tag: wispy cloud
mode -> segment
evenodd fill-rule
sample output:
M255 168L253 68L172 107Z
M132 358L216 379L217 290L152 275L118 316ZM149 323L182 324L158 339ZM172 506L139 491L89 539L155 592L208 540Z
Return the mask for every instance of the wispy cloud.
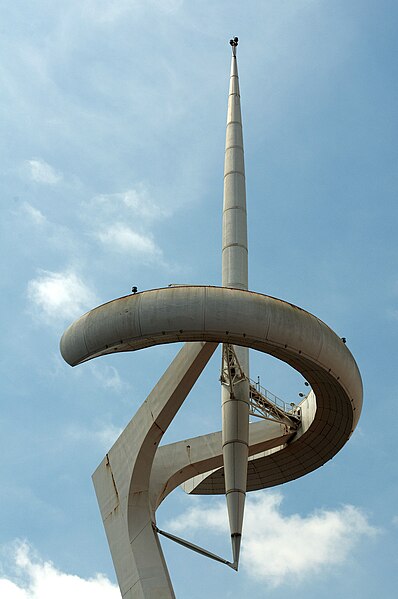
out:
M38 276L34 279L28 282L27 295L31 304L30 308L36 318L48 324L73 319L98 303L96 296L90 288L73 270L69 270L62 272L52 272L43 270L39 272Z
M95 196L90 204L98 213L98 210L107 215L111 214L114 216L120 214L121 209L127 209L130 217L140 218L151 221L160 219L169 215L169 211L163 206L161 206L154 201L147 187L143 184L139 184L136 188L131 188L123 192L108 194L102 194Z
M22 210L30 219L35 224L40 226L45 224L47 221L46 217L45 217L41 211L33 206L27 202L22 203Z
M153 226L155 222L168 217L171 213L166 209L162 208L153 200L152 195L144 184L140 184L135 187L119 193L97 195L91 201L84 204L83 213L85 221L92 230L92 235L104 245L107 250L128 253L147 263L162 260L162 250L154 239Z
M78 576L60 571L52 562L40 559L27 542L19 541L7 548L9 556L9 572L3 572L0 578L0 596L6 599L57 599L98 599L120 599L119 589L114 585L102 574L96 574L91 578L85 579Z
M142 258L146 258L150 260L161 257L162 253L160 249L153 240L151 235L138 233L128 226L122 223L115 223L109 227L98 232L96 235L101 242L105 244L111 249L121 252L129 252L137 255Z
M91 364L91 370L94 376L100 384L103 387L117 392L121 391L128 386L127 383L123 382L120 376L118 371L115 367L102 363L98 364Z
M76 442L93 444L100 447L101 450L106 451L112 446L123 430L110 423L107 424L101 424L96 427L90 428L90 429L79 424L74 425L69 427L66 432L66 437Z
M49 185L54 185L58 183L62 179L62 175L58 172L49 164L45 161L41 159L32 159L26 161L26 165L28 169L29 174L32 180L38 183Z
M347 561L362 538L374 535L377 531L369 523L365 515L357 507L346 505L334 510L319 510L307 516L296 513L286 516L281 512L282 494L278 492L262 492L253 497L248 496L242 549L242 565L249 576L262 580L270 586L280 586L289 581L301 582L322 571L328 566L342 564ZM170 528L176 532L191 531L205 527L209 530L221 533L227 533L228 527L225 504L217 502L213 508L194 506L170 523Z

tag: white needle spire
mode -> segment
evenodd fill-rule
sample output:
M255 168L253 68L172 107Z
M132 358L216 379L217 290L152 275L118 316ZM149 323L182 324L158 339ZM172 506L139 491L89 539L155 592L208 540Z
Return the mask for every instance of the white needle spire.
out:
M223 227L222 236L222 286L248 290L248 263L246 199L243 143L239 86L236 53L238 38L234 37L230 42L232 49L231 71L228 104L224 175ZM230 386L222 385L222 437L226 496L231 536L234 567L238 568L247 480L249 417L249 385L247 379L236 380L234 385L229 377ZM233 347L235 354L244 375L249 376L249 353L247 348ZM223 356L223 371L228 370L228 349L224 347Z

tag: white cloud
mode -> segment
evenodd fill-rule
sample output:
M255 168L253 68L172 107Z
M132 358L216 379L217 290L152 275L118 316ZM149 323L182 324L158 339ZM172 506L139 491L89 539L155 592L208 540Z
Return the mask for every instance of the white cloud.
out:
M22 205L23 210L36 225L41 225L45 224L47 220L40 210L34 207L30 204L28 202L24 202Z
M144 184L140 184L136 188L132 188L120 193L106 194L102 194L95 197L91 203L91 208L95 208L96 211L100 210L104 215L112 213L115 216L119 215L121 210L127 209L126 216L132 216L150 221L156 220L168 216L169 212L165 207L161 207L154 202L147 188Z
M62 175L56 171L53 167L43 160L39 159L33 159L26 161L30 176L35 182L50 185L55 185L62 179Z
M149 234L144 234L138 233L123 223L116 223L107 228L97 233L97 236L100 241L115 250L123 252L131 252L137 254L141 257L146 257L150 259L156 258L160 258L162 253L160 249L155 243Z
M228 523L227 510L225 502L216 501L214 507L202 507L199 505L194 505L176 518L169 522L168 526L176 533L182 533L187 530L196 531L204 527L211 531L219 533L228 531ZM192 500L196 502L197 498L193 497Z
M41 560L32 550L26 542L18 541L11 550L10 561L10 573L4 574L0 578L0 596L5 599L70 599L71 596L75 599L120 599L120 590L101 574L96 574L93 578L84 579L76 575L64 573L56 568L52 562Z
M27 289L28 298L32 304L33 312L38 319L47 323L68 320L72 320L94 306L98 303L97 299L86 283L74 272L70 271L58 272L41 271L37 278L29 281Z
M369 524L365 515L356 507L347 505L335 510L319 510L307 516L296 514L285 516L281 511L282 493L267 491L248 497L245 515L244 532L242 542L242 566L249 576L263 581L270 586L278 586L293 580L297 583L309 578L331 565L336 566L345 563L363 537L374 535L378 531ZM178 533L206 528L210 531L228 534L228 522L225 504L218 502L213 508L203 508L196 505L170 523L170 528Z
M139 184L136 188L132 188L120 193L105 194L97 195L90 202L83 204L83 212L85 220L93 230L93 235L110 250L131 254L144 262L162 261L162 251L154 239L151 227L154 221L168 217L170 213L156 204L153 200L145 184Z
M100 424L97 428L89 429L79 424L69 427L66 432L66 436L74 442L78 441L79 442L94 444L99 445L102 450L105 451L112 447L116 440L120 435L123 429L112 424Z
M101 385L106 388L115 391L119 392L123 390L127 385L127 384L123 382L120 376L118 371L115 367L102 363L98 364L91 364L91 369L94 376Z
M398 515L396 516L394 516L392 520L392 524L398 527Z

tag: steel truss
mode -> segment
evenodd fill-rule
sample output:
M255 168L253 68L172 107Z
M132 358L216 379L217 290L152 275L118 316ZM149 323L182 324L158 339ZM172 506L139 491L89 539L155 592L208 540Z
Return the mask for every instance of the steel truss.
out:
M232 398L234 395L234 387L243 380L249 381L249 411L250 415L286 425L288 427L295 430L299 427L301 420L300 408L293 403L287 408L287 404L282 400L250 379L243 371L240 365L233 345L224 343L222 354L222 367L220 379L221 384L228 387Z

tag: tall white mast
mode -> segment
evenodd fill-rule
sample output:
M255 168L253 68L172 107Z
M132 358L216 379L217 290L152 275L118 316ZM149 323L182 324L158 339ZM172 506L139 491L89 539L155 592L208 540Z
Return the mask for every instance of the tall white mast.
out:
M226 496L231 536L234 566L238 568L247 481L249 419L249 383L245 377L237 375L237 371L249 377L249 349L241 347L224 345L222 371L230 374L227 378L229 384L222 384L222 437ZM248 260L246 198L243 142L239 84L236 53L239 38L230 39L232 50L231 69L228 104L224 175L223 223L222 228L222 286L248 290Z

